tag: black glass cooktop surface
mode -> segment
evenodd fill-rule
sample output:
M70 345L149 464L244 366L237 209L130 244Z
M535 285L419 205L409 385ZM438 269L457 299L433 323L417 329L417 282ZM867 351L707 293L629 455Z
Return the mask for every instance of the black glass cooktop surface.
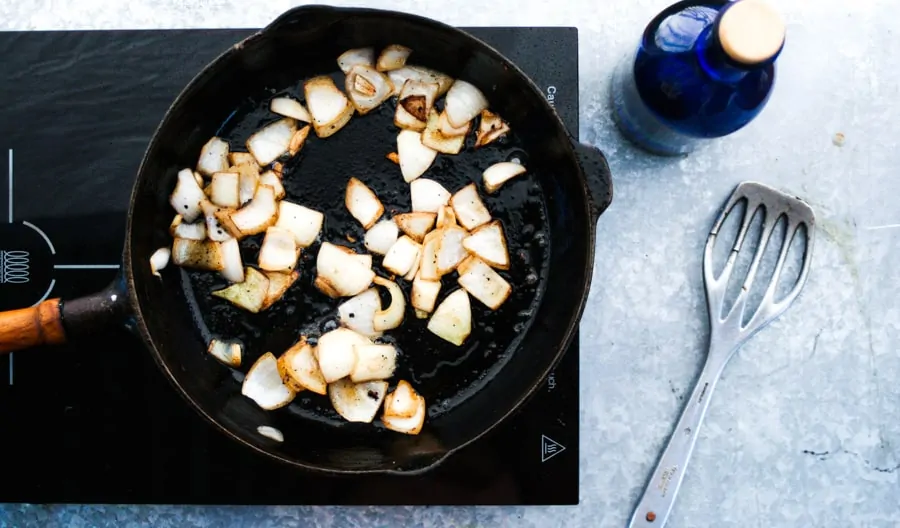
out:
M578 503L579 374L577 340L539 393L508 423L422 477L323 478L281 466L222 436L192 411L162 376L137 337L122 329L114 329L88 340L60 347L35 349L0 358L0 468L0 502L140 504L572 504ZM166 30L162 31L0 32L0 152L2 183L0 197L0 310L27 307L49 297L73 298L102 288L115 278L121 253L131 184L149 138L173 98L198 70L223 50L248 34L249 30ZM470 28L521 66L544 91L573 132L578 131L578 79L577 30L573 28Z

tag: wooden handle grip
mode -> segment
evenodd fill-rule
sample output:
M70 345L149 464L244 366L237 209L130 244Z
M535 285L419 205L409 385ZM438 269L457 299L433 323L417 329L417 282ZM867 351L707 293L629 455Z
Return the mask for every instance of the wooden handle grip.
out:
M34 307L4 312L0 312L0 354L28 348L44 344L60 344L65 343L66 337L62 322L59 298L44 301Z

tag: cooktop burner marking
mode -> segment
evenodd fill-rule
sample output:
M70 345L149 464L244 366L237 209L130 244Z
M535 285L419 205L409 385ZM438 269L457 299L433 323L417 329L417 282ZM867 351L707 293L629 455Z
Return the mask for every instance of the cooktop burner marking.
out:
M52 255L56 254L55 248L48 236L39 228L35 225L27 221L21 222L28 227L29 227L38 233L45 241L50 249Z
M61 269L84 270L114 269L119 269L120 265L116 264L112 265L75 265L53 265L54 269Z
M8 152L8 223L13 223L13 149L9 149Z
M11 147L8 151L8 223L12 224L14 215L13 198L13 150ZM9 385L13 387L14 381L14 357L13 353L9 353Z
M544 462L563 452L566 448L559 443L545 435L541 435L541 461Z

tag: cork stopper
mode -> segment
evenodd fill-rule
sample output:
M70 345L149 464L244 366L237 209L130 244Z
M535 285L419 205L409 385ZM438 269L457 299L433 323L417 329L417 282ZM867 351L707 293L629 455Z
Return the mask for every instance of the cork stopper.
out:
M769 60L778 53L784 43L786 31L784 21L776 9L767 0L738 0L724 12L719 22L718 36L725 53L735 61L746 64L755 64Z

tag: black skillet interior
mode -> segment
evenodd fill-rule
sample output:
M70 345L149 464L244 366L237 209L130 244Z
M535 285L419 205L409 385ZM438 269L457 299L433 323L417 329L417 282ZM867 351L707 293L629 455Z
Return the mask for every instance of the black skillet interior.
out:
M145 157L134 193L126 260L141 330L174 383L200 412L235 438L281 460L311 469L338 472L380 471L417 472L480 436L520 404L552 368L576 327L590 278L593 250L590 199L567 133L542 96L522 74L484 44L454 29L416 17L380 11L301 8L223 55L188 87L164 119ZM470 142L460 156L440 156L428 174L452 191L480 178L481 171L492 163L519 157L531 173L485 201L495 217L502 219L510 247L512 270L503 274L514 287L514 295L494 314L473 300L474 334L463 347L455 347L431 335L409 310L405 323L387 336L402 350L397 379L409 379L430 402L424 432L412 437L389 432L378 424L348 424L331 410L327 397L301 394L289 408L265 413L240 394L240 382L253 361L264 352L282 353L303 332L314 335L334 326L334 302L312 288L317 243L301 256L301 278L283 299L265 313L254 316L210 297L208 291L224 284L216 274L167 269L161 282L150 275L146 262L154 249L170 244L167 227L174 213L166 201L179 168L194 166L200 146L212 135L224 136L237 151L251 132L275 118L266 111L268 98L285 93L303 99L299 81L316 74L331 73L344 86L334 59L348 48L403 43L414 50L409 63L423 64L475 83L487 94L493 108L509 121L515 134L501 144L475 151ZM385 154L396 149L391 103L366 116L355 116L347 127L329 139L310 138L300 155L286 164L287 199L322 211L327 215L321 239L362 249L362 230L342 205L347 178L355 175L373 188L390 212L410 210L408 186ZM213 336L239 338L245 345L244 365L234 373L205 354L206 341ZM284 432L286 442L279 444L257 434L258 425L273 425ZM242 242L245 263L255 262L260 236ZM455 280L447 279L441 297L455 289Z

